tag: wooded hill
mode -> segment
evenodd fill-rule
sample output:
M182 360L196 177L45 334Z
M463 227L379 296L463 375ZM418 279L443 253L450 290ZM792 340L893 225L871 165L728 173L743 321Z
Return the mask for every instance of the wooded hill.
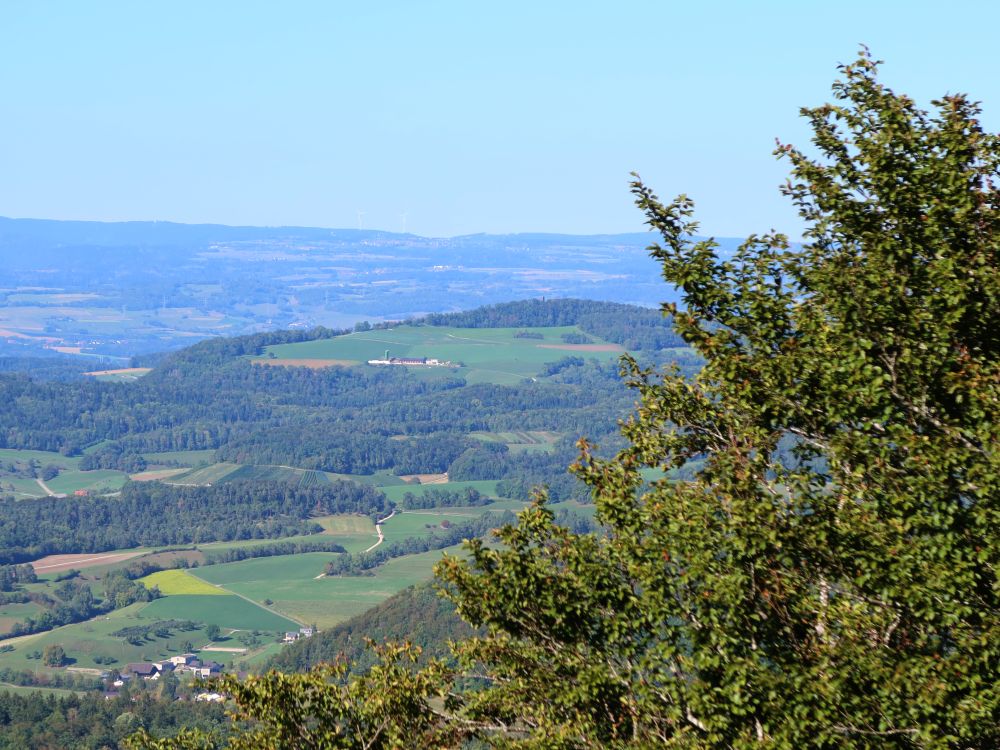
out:
M136 472L157 464L155 454L167 451L213 450L215 461L313 470L314 488L235 474L206 488L156 482L127 483L114 502L98 497L2 502L0 562L17 562L56 552L93 552L125 547L299 535L318 530L309 518L326 513L386 514L392 505L378 489L329 479L322 472L363 478L378 471L393 475L448 474L450 481L501 480L500 493L524 500L534 484L547 484L554 499L587 496L565 469L576 457L575 439L585 434L611 450L621 445L615 421L630 409L632 397L622 384L612 354L599 361L581 351L539 350L552 361L541 366L537 376L508 385L466 382L460 369L429 379L405 368L260 366L251 360L271 346L332 339L345 333L321 328L310 331L287 331L207 340L159 359L148 376L127 384L92 380L40 380L21 372L0 372L0 449L33 449L80 457L80 468ZM528 335L547 326L576 326L568 336L634 345L638 356L652 363L676 358L677 338L659 312L625 305L578 300L530 300L410 321L405 326L514 327ZM481 436L534 429L561 437L543 450L512 450L503 440L484 440Z
M456 615L452 604L438 595L431 583L406 589L366 612L330 629L288 646L271 659L266 667L285 672L302 672L322 663L342 659L350 663L352 671L361 673L375 663L375 655L367 645L369 640L377 643L406 641L420 647L425 658L449 656L448 641L468 638L474 631Z

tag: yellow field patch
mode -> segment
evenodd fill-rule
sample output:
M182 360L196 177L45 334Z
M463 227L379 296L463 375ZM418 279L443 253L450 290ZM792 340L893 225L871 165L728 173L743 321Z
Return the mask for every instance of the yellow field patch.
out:
M209 584L197 578L182 570L166 570L150 574L138 580L148 588L156 585L163 595L227 595L231 593L223 589Z

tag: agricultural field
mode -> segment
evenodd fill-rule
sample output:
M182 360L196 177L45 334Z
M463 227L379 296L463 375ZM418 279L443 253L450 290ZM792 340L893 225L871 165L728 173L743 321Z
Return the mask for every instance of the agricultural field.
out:
M297 630L299 625L287 618L234 594L225 594L221 596L193 595L181 595L167 596L146 604L141 614L146 619L162 620L171 619L190 620L200 623L217 625L221 628L244 630L258 630L276 633L293 629Z
M161 481L185 473L189 470L183 466L176 468L172 468L147 470L130 475L129 479L136 482L151 481Z
M0 683L0 692L23 693L37 695L46 695L60 697L67 697L73 695L83 695L84 693L67 689L32 686L22 686L5 683Z
M30 466L33 462L38 467L54 466L59 468L59 475L43 482L52 494L71 494L78 490L86 490L91 494L101 494L118 491L125 482L126 476L123 472L110 470L81 471L79 467L81 458L77 456L65 456L56 452L28 450L0 449L0 494L9 493L20 499L47 496L47 491L30 475ZM14 471L3 469L13 467Z
M368 517L355 514L344 514L319 517L313 519L323 527L325 532L332 535L362 535L371 536L375 535L374 526Z
M235 591L256 600L281 598L269 595L269 591L277 593L285 582L312 580L322 573L327 562L336 557L339 553L314 552L299 554L256 558L242 561L201 567L194 571L201 585L219 591L219 586Z
M469 383L513 384L540 375L547 364L572 355L614 360L624 352L620 346L588 337L593 344L566 344L562 337L567 334L580 334L578 327L500 328L479 328L473 329L432 326L401 326L393 329L357 332L330 339L270 346L255 361L272 364L328 361L340 365L361 365L372 359L382 359L387 349L391 357L424 357L459 363L462 367L413 367L409 369L427 378L439 374L459 374ZM526 332L530 337L518 337Z
M514 452L523 451L552 451L561 434L549 431L519 431L515 432L470 432L471 437L487 442L503 443L507 445L509 450Z
M146 375L151 372L151 368L122 368L120 369L100 370L84 373L84 375L92 377L97 380L107 382L133 382Z
M371 576L316 577L332 554L322 553L264 558L199 568L194 574L213 582L225 580L227 589L259 602L270 599L274 609L303 622L326 628L361 613L408 586L431 579L433 567L443 554L441 550L393 559L373 571ZM445 551L456 554L462 549L457 546Z
M16 499L27 499L45 497L46 493L37 482L35 479L26 478L0 473L0 495L11 495Z
M264 481L299 482L306 470L285 467L261 465L243 465L225 476L225 481L236 481L245 480Z
M65 456L57 452L8 449L0 449L0 463L28 463L32 461L36 461L43 466L50 464L57 466L62 470L78 469L80 461L80 456Z
M44 611L44 608L32 602L25 603L13 603L4 605L0 605L0 636L9 632L14 625L29 617L36 617Z
M322 472L331 480L341 479L354 481L358 483L382 488L407 485L407 482L400 477L387 470L382 470L369 475L363 475L341 474L330 472Z
M125 472L103 469L88 471L72 471L62 472L56 477L44 483L56 494L70 494L79 490L84 490L91 494L104 494L119 491L128 478Z
M207 583L203 580L183 570L165 570L153 573L138 580L148 588L157 587L164 596L183 595L195 595L224 596L227 592Z
M421 496L428 491L441 490L451 491L472 488L489 497L496 497L496 480L475 480L429 484L404 484L389 486L378 486L390 501L399 502L407 492L414 495Z
M428 536L441 527L442 522L447 522L452 525L463 523L489 512L498 512L507 508L492 505L469 507L456 507L414 510L397 513L381 525L386 542L395 541L409 537ZM524 507L524 503L516 503L516 509Z
M333 515L312 519L324 527L324 534L332 536L339 543L350 553L359 552L371 546L377 539L377 535L374 525L368 517L357 515Z
M184 467L196 467L210 464L214 462L214 449L206 450L173 451L146 453L142 454L149 466L169 466L174 465Z
M226 462L198 466L187 471L174 473L161 479L168 484L191 485L209 485L235 481L275 481L299 484L306 487L329 483L332 478L354 479L350 476L331 474L324 472L285 466L263 465L245 465Z
M183 652L186 644L198 646L208 642L202 626L192 630L171 629L165 637L157 637L151 633L139 646L128 642L125 637L113 635L124 628L151 625L158 621L173 619L194 619L168 614L162 617L144 610L150 605L138 603L88 621L65 626L47 632L8 641L15 647L12 652L0 653L0 666L19 669L44 670L40 659L32 658L33 654L42 652L48 644L61 644L74 667L105 669L120 668L126 663L161 658Z
M186 473L173 476L165 483L170 484L193 485L209 485L219 482L234 472L243 467L239 464L224 462L193 469Z
M87 577L92 578L98 577L109 570L120 567L135 558L151 551L150 548L135 548L130 550L116 550L104 552L76 554L52 554L31 562L40 581L48 581L71 569L87 571Z

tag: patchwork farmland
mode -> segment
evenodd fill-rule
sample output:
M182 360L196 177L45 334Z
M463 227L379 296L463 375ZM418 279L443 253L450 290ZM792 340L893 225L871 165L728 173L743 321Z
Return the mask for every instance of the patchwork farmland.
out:
M97 523L96 533L37 550L38 581L17 588L37 598L0 607L0 629L52 612L82 587L90 589L97 604L78 616L92 618L18 639L0 639L0 667L50 671L34 656L48 645L62 645L75 668L98 669L161 657L182 649L222 648L218 658L229 663L258 664L275 652L286 633L313 624L325 629L368 610L409 585L427 581L443 553L461 554L461 526L489 512L523 508L532 486L551 480L554 500L577 496L562 483L574 439L592 426L595 400L602 399L603 417L614 419L613 398L600 390L618 387L615 362L624 349L575 327L476 328L404 325L313 340L298 332L262 335L259 346L241 345L233 352L224 340L203 343L188 362L181 351L145 377L113 385L87 384L134 399L141 429L124 422L119 434L83 444L93 460L46 451L0 451L0 490L6 481L20 508L49 493L105 495L78 501L95 519L133 502L112 533ZM117 576L159 592L160 598L112 609L104 583ZM448 359L455 367L367 366L367 360L382 358L388 348L391 357ZM77 506L44 500L46 511L71 532L76 518L60 518ZM155 407L165 383L177 404L162 414ZM131 466L129 474L109 467L84 472L80 465ZM163 512L142 516L152 502L164 502ZM553 503L555 509L589 510L570 503ZM94 551L41 557L43 552ZM204 506L206 522L189 512ZM223 417L205 415L221 403ZM136 545L131 549L106 549L115 543ZM174 426L173 414L192 414ZM421 551L446 542L450 548Z

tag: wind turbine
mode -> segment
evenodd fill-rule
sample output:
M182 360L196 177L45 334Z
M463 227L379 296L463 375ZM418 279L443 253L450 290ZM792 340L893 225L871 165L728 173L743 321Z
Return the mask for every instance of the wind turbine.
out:
M365 212L359 209L357 210L358 228L361 231L364 227L363 223L363 219Z
M402 224L402 231L404 234L407 233L407 220L408 212L404 210L400 215L401 220Z

